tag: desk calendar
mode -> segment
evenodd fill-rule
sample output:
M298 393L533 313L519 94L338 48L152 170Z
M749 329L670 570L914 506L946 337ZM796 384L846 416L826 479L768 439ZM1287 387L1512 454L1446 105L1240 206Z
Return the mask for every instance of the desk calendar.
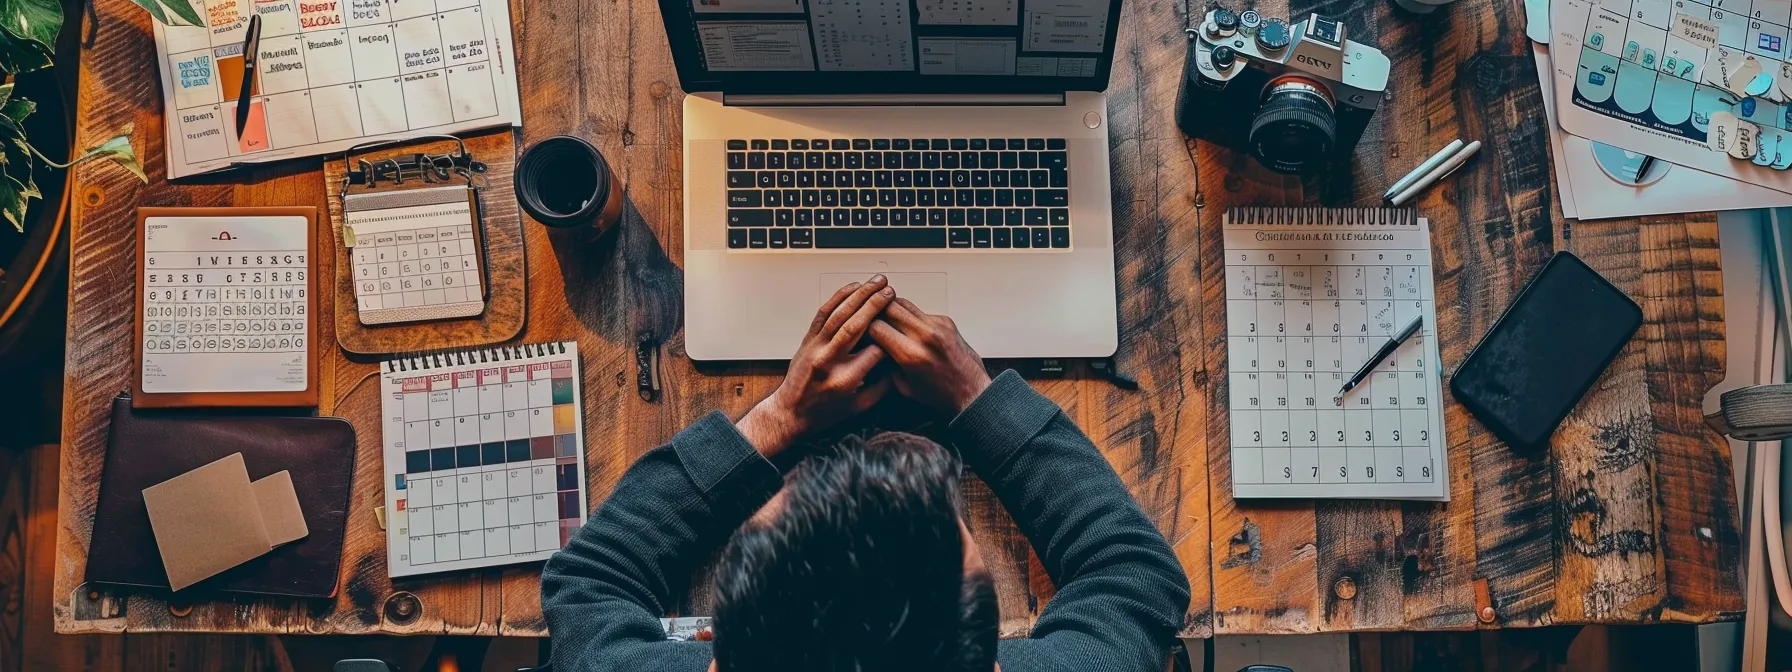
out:
M381 370L382 426L389 576L395 577L544 560L563 547L584 520L587 506L577 345L571 341L536 345L509 346L403 358L385 363Z
M236 164L340 152L362 142L427 134L447 134L520 122L509 6L504 0L192 0L204 26L154 26L166 124L168 175L171 179L230 167ZM244 40L251 11L263 18L249 122L239 137L235 124L237 101L244 73Z
M315 316L316 208L307 207L280 208L143 208L138 210L138 270L136 294L137 378L133 396L134 407L197 406L316 406L318 401Z
M1446 455L1428 222L1409 210L1248 208L1229 211L1223 226L1225 263L1232 488L1235 497L1415 499L1448 500ZM1424 326L1350 393L1338 392L1351 375L1400 329L1422 314Z

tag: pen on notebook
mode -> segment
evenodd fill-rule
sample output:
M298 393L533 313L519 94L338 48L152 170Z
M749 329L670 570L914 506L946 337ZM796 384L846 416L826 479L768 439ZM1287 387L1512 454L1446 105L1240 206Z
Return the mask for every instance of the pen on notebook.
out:
M1396 335L1385 343L1343 386L1340 391L1340 395L1348 392L1368 377L1371 371L1393 353L1398 347L1419 330L1422 324L1422 316L1416 318Z
M1433 168L1452 157L1464 144L1462 140L1458 139L1453 141L1424 161L1411 171L1397 181L1385 191L1382 197L1384 201L1390 200L1406 188L1429 172Z
M1434 184L1460 167L1481 148L1482 144L1479 140L1469 143L1447 160L1434 168L1422 178L1413 183L1400 193L1388 201L1391 206L1398 206L1414 197L1421 191Z
M1634 180L1635 183L1640 184L1643 182L1649 170L1655 161L1654 157L1645 155L1639 163Z
M244 70L239 95L237 100L236 121L237 137L241 137L247 126L250 110L250 99L252 95L257 68L257 57L261 27L261 20L259 14L252 14L247 25L243 58Z

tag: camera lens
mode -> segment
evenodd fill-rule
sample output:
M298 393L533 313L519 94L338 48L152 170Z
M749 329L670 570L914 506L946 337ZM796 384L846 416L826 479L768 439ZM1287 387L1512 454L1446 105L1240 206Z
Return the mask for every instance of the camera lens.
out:
M1329 157L1336 140L1336 124L1332 99L1328 90L1317 82L1301 76L1285 75L1270 81L1265 88L1261 104L1252 122L1249 137L1249 145L1253 154L1264 165L1274 171L1289 174L1299 173L1320 165Z

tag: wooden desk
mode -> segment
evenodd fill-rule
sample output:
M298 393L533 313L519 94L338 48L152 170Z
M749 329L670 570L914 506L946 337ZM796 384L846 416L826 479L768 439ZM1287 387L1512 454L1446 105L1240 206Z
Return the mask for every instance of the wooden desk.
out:
M1080 376L1036 383L1089 432L1175 547L1190 576L1194 597L1184 635L1527 626L1561 623L1702 622L1740 616L1739 524L1727 445L1700 422L1700 399L1722 376L1725 345L1716 228L1712 214L1582 223L1557 219L1540 97L1518 0L1465 0L1421 21L1376 0L1331 4L1360 41L1378 44L1394 62L1390 99L1359 146L1354 169L1304 181L1267 177L1234 152L1185 141L1172 119L1184 48L1185 7L1176 0L1129 0L1124 11L1110 103L1122 336L1118 362L1143 388L1132 393ZM1562 428L1553 454L1530 460L1512 454L1452 402L1447 408L1452 500L1448 505L1374 502L1238 503L1229 492L1220 216L1233 205L1314 204L1372 206L1384 185L1457 136L1487 141L1487 151L1416 205L1433 223L1444 362L1455 366L1530 275L1558 248L1576 252L1643 304L1648 323ZM376 366L329 348L322 364L323 412L348 418L360 429L357 477L338 599L313 603L252 597L173 607L157 596L134 595L111 617L80 590L107 431L107 402L132 379L132 209L139 205L325 205L319 158L171 184L163 180L162 125L147 16L127 0L98 0L99 44L83 60L79 136L87 144L136 122L136 145L152 175L148 186L99 163L77 169L55 621L60 632L195 630L243 632L544 634L536 567L458 573L394 583L386 578L383 536L372 517L381 474L375 384L353 385ZM577 338L583 355L588 463L593 499L602 498L630 462L712 407L739 414L776 385L780 369L768 366L699 372L681 355L680 93L655 2L514 1L525 124L518 145L563 133L578 133L600 146L629 189L632 211L613 240L583 249L555 250L539 227L528 225L528 341ZM986 489L972 486L971 522L998 582L1005 635L1023 634L1053 592L1050 582ZM632 385L634 343L643 334L667 339L666 392L658 403L639 400ZM685 614L705 614L710 601L701 593L676 606ZM1477 609L1476 583L1485 579L1491 610ZM1268 15L1283 15L1284 0L1259 6Z

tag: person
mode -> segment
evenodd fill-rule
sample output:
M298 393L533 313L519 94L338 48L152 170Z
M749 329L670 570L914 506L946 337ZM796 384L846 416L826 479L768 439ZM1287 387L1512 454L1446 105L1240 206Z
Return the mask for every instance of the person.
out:
M1164 537L1150 522L1102 455L1060 409L1010 370L993 379L949 318L928 314L896 294L882 275L841 288L817 312L780 386L735 422L714 411L632 464L603 504L542 572L542 597L556 672L670 670L696 672L906 671L1161 670L1191 598L1186 577ZM1057 588L1025 639L999 641L994 582L966 525L958 481L959 459L989 485L1032 546ZM866 411L891 391L907 396L951 419L945 430L958 456L933 441L904 433L884 433L812 454L781 475L775 466L798 441ZM713 641L669 642L660 622L678 593L724 544L716 567Z

